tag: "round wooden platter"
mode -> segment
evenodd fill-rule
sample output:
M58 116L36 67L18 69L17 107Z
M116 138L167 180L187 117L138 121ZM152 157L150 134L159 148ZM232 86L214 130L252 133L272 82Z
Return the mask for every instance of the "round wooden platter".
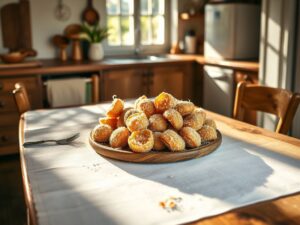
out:
M180 152L160 151L152 151L145 153L138 153L132 152L129 148L125 149L119 149L113 148L107 145L98 143L94 141L90 134L89 141L90 144L97 153L101 155L106 157L123 161L138 163L164 163L181 161L196 158L202 157L211 153L217 149L220 145L222 141L222 137L221 133L217 129L217 139L213 141L202 144L199 148L189 149Z

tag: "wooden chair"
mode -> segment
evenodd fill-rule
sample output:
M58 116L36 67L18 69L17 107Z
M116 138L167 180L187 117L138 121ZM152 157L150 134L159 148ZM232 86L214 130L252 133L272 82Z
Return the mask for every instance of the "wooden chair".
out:
M264 112L276 115L279 119L276 127L276 133L288 134L287 133L293 121L293 119L300 101L300 93L293 93L287 90L256 85L247 83L244 80L237 85L234 107L233 114L233 118L244 121L244 114L245 110L252 110Z
M14 99L17 106L18 111L20 115L31 109L31 107L27 92L25 86L21 83L17 83L15 84L15 88L13 91Z
M24 84L20 83L16 83L15 86L15 90L14 88L13 93L16 105L17 105L18 111L20 115L27 111L31 109L31 106L26 89ZM94 103L94 104L98 103L100 99L99 92L99 76L97 75L93 75L91 76L92 90L92 103Z

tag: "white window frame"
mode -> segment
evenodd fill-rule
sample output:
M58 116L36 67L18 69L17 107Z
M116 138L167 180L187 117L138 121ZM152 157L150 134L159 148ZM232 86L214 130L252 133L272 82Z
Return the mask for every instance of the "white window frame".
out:
M104 51L106 56L121 55L130 55L135 54L136 49L139 48L139 54L160 54L168 52L170 45L170 0L165 0L165 12L164 16L165 20L165 41L163 45L147 45L137 44L140 43L140 29L137 28L139 24L140 14L140 0L134 0L134 12L135 40L137 36L138 37L133 46L114 46L108 45L107 39L103 41L103 45ZM103 7L98 9L101 17L100 22L100 26L107 26L106 0L100 0ZM138 33L136 36L136 31Z

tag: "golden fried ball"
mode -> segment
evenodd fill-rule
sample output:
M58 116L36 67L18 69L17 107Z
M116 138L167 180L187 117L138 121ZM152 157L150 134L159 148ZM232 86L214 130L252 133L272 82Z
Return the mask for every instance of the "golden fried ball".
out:
M102 124L106 124L110 126L113 130L116 129L117 125L118 118L104 117L103 118L99 118L99 123Z
M92 132L92 137L94 141L99 142L108 142L108 141L113 130L112 129L109 125L104 124L100 124L95 126Z
M216 125L215 121L213 119L207 118L204 122L203 126L204 125L205 125L213 127L215 130L217 128Z
M130 134L129 130L125 127L120 127L118 128L112 132L112 133L109 140L110 146L114 148L121 148L127 146L128 142L128 139Z
M149 129L153 131L159 131L161 132L166 130L168 125L168 124L164 117L162 116L164 115L159 114L155 114L151 116L150 115L149 122Z
M188 127L190 127L196 130L198 130L202 127L205 120L206 116L205 112L202 110L197 110L199 109L195 110L193 110L195 111L191 114L185 117L183 121L183 126Z
M176 133L175 131L168 129L161 134L161 138L162 142L166 145L168 149L175 152L178 151L183 151L185 148L185 143L181 136Z
M154 132L153 134L154 138L154 143L153 150L155 150L160 151L165 149L166 147L162 141L161 138L162 133L158 132Z
M176 103L176 99L170 94L163 92L162 92L155 98L154 103L155 107L157 111L157 112L162 113L168 109L175 107Z
M188 101L180 101L176 104L175 109L183 116L185 116L190 114L194 111L195 107L193 103Z
M136 109L144 112L148 118L156 112L156 110L153 102L149 99L141 99L137 104Z
M126 125L126 122L127 118L133 114L141 112L136 109L129 109L124 115L124 121Z
M180 135L184 140L187 146L191 148L195 148L200 146L201 144L201 138L197 131L190 127L183 127L180 131L179 133Z
M143 95L141 96L137 99L136 100L134 104L134 108L137 108L138 103L142 100L147 99L148 99L146 95Z
M214 128L210 126L205 125L199 130L198 131L199 135L200 134L202 141L202 142L207 141L211 141L217 139L217 132L215 128L214 130Z
M149 123L147 116L143 112L140 112L133 114L128 117L125 122L127 127L131 132L139 130L146 129L148 127Z
M125 107L123 111L118 118L117 123L117 127L127 126L125 124L124 116L125 118L125 113L131 109L134 109L131 107L126 107L126 109Z
M134 152L142 153L143 152L148 152L153 148L154 144L154 139L152 131L148 130L149 129L145 129L143 130L139 130L132 132L133 133L129 136L128 143L128 144L131 150Z
M110 117L119 117L119 116L122 112L124 107L124 103L123 100L122 100L118 98L114 98L114 99L110 107L107 112L107 116Z
M174 109L171 108L171 109L166 110L163 114L164 118L168 120L168 121L172 126L174 128L177 130L181 129L183 125L183 119L180 113Z

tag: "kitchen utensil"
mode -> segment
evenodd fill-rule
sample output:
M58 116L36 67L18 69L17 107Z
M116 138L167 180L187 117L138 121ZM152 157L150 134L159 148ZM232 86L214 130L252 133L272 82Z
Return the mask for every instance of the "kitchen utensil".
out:
M206 143L202 144L200 147L192 149L188 149L181 152L159 151L152 151L145 153L135 153L128 149L116 149L106 145L95 142L92 138L92 134L90 135L89 142L90 144L97 153L106 157L107 157L119 160L124 161L139 163L158 163L175 162L195 158L202 157L214 151L218 148L222 141L222 137L221 133L217 130L218 136L216 140Z
M70 143L76 139L80 136L80 133L77 133L67 138L54 140L42 140L38 141L26 142L22 145L25 147L28 147L34 145L41 144L49 142L53 142L59 145L66 145Z
M52 43L57 47L60 49L59 57L61 61L66 61L67 59L67 54L66 49L70 41L68 38L62 35L55 35L52 39Z
M19 49L32 49L32 37L31 30L30 9L29 0L20 0L19 7L19 18L18 20L20 24L20 36L18 37L20 45L19 44Z
M56 8L55 9L55 16L57 20L62 21L66 21L70 18L71 14L71 10L69 6L65 5L63 2L63 0L58 0L58 4Z
M19 34L20 26L18 18L18 11L19 7L18 3L11 3L2 7L0 13L1 11L1 19L2 31L3 47L7 48L13 51L17 50L19 47Z
M27 55L29 53L25 52L20 52L21 51L17 52L13 52L1 55L0 56L1 60L5 63L19 63L23 61Z
M80 34L82 30L81 25L77 24L71 24L65 28L64 32L67 37L72 40L72 59L76 61L78 61L82 60L82 52L80 42Z
M11 51L16 51L22 49L32 49L31 34L30 13L30 9L28 0L20 0L20 3L11 3L6 5L2 7L0 12L1 14L2 36L3 38L3 46Z
M82 20L83 22L87 22L90 25L94 25L99 22L100 18L99 14L98 13L94 7L93 6L93 2L92 0L88 0L88 3L86 9L83 11L82 16Z

